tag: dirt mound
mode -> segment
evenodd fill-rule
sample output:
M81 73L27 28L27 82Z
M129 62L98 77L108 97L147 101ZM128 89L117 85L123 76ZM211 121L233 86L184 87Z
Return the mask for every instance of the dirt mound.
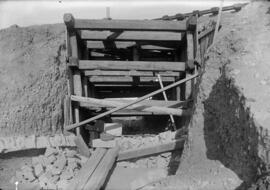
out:
M189 139L185 146L181 162L176 175L153 185L159 188L174 189L247 189L258 177L267 171L269 160L269 139L268 132L269 124L268 119L270 115L269 110L269 102L266 97L269 96L269 90L268 79L270 71L269 68L269 53L270 44L269 37L270 27L269 16L267 13L270 3L261 1L249 3L241 12L228 16L223 16L222 23L222 28L220 32L216 43L207 55L204 74L199 80L198 92L194 109L194 113L189 124ZM262 179L258 181L258 187L268 184L266 180Z
M7 136L21 134L25 135L36 134L44 134L53 133L61 128L63 123L62 104L63 97L66 93L65 76L64 52L65 46L65 34L64 25L59 24L51 25L34 26L21 28L15 25L0 31L0 119L0 136Z

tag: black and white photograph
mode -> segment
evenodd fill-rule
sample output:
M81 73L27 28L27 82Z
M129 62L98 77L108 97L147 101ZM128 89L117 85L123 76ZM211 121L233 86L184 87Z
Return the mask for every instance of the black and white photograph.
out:
M0 0L0 190L270 190L270 0Z

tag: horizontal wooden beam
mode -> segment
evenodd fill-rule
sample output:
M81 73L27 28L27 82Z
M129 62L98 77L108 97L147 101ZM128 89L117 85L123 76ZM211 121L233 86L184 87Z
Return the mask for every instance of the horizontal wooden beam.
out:
M87 48L92 49L105 49L104 43L101 41L87 41ZM174 48L158 46L159 45L140 45L140 49L151 50L174 50ZM115 44L117 49L124 49L132 47L136 45L138 43L134 42L122 42L116 41Z
M144 76L153 77L157 75L158 73L161 77L162 76L179 77L179 72L160 72L142 71L138 71L134 70L128 71L115 71L97 70L85 70L84 73L85 76Z
M162 92L170 89L180 85L181 84L193 79L199 76L199 74L197 73L195 74L190 76L184 79L178 81L165 87L150 93L143 96L127 104L114 108L113 109L106 112L102 113L98 115L85 120L78 123L75 123L71 125L65 127L65 130L69 130L77 128L96 120L104 117L120 110L122 110L130 106L138 103L143 101L144 100L156 95Z
M84 19L74 19L74 17L70 14L65 14L64 17L64 21L67 27L71 29L72 28L83 30L103 30L120 31L124 30L133 31L169 31L182 32L186 31L186 21L179 22L175 21L170 21L166 22L155 20L106 20Z
M185 71L185 63L183 62L156 62L136 61L106 61L80 60L79 63L79 69L90 70L100 69L101 70L138 70L143 71L141 70L152 71Z
M171 100L167 101L161 100L145 100L143 101L138 103L138 106L153 106L164 107L173 108L186 107L187 103L186 101L175 101ZM79 97L73 96L73 101L78 101L85 107L89 106L96 107L114 107L116 106L100 104L96 104L91 101L86 100L88 99L83 99ZM112 101L117 103L118 104L123 104L130 103L135 98L131 99L125 98L126 99L120 98L106 98L102 100L108 101ZM85 104L82 104L83 103Z
M162 114L168 114L181 116L185 113L187 113L187 110L186 112L181 109L169 108L165 107L151 106L140 105L138 104L136 105L132 105L126 108L127 109L129 109L139 111L150 112ZM101 99L89 98L77 96L73 96L72 94L71 99L73 101L86 102L92 104L98 104L106 107L108 106L112 107L116 107L125 105L125 103L122 103L118 101L107 100Z
M149 83L158 82L157 78L155 77L139 77L121 76L92 76L88 78L91 83L97 84L95 83L138 83L136 84L143 83ZM163 82L166 83L171 82L175 82L175 77L163 77Z
M110 37L113 36L114 32L108 31L90 31L82 30L80 36L81 34L81 39L85 40L96 41L105 41L107 40L112 41L110 40L117 41L136 41L134 42L141 41L145 42L150 41L174 41L178 42L182 40L182 35L181 33L169 32L158 32L138 31L125 31L114 37Z
M124 151L120 152L118 156L117 161L122 161L132 159L136 159L142 157L151 156L156 154L160 154L165 152L169 152L174 150L181 149L183 148L186 138L181 138L171 142L158 145L150 146L148 147L131 150Z

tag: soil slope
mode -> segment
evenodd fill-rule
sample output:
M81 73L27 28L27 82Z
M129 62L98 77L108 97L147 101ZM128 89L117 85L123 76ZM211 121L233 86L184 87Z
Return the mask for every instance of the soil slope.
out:
M223 16L222 22L222 28L214 45L206 56L205 72L200 79L196 101L194 109L194 113L189 124L189 139L185 146L181 162L176 175L162 181L153 185L157 188L164 189L212 189L247 189L259 177L268 172L269 154L269 138L268 133L270 112L269 111L270 103L268 99L270 91L269 78L270 70L270 58L269 54L270 46L270 26L269 11L270 3L259 1L251 3L245 7L239 13ZM258 187L255 185L254 190Z
M59 24L51 25L34 26L21 28L15 25L9 28L0 31L0 120L0 136L40 134L44 135L61 129L63 121L62 100L66 90L65 79L64 48L65 50L65 33L64 26Z

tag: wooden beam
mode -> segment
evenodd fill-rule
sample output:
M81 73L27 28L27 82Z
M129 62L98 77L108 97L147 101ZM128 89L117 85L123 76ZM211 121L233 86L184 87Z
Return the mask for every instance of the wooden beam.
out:
M79 134L77 134L74 140L75 143L78 148L78 149L80 153L81 154L86 157L90 157L90 151L88 147L85 143L81 135Z
M168 114L181 116L182 115L186 112L181 109L170 108L166 107L150 106L134 105L130 105L132 106L125 108L128 109L140 111L157 113L167 115L165 114L169 115ZM88 98L76 96L71 96L71 100L73 101L86 102L92 104L96 104L107 107L117 107L125 105L126 104L116 101L106 100L102 99Z
M144 42L155 41L181 41L182 37L182 33L168 32L157 32L137 31L125 31L120 34L114 38L110 38L110 36L115 33L108 31L91 31L83 30L81 33L81 39L85 40L96 41L105 41L107 40L112 41L110 40L117 41L131 41L136 42L140 41Z
M65 130L70 130L81 126L86 124L90 122L98 119L111 114L115 112L126 108L130 106L139 103L137 102L141 102L144 100L162 92L166 90L170 89L188 81L199 76L199 74L197 73L184 79L178 81L165 87L155 91L137 99L137 100L132 101L131 103L120 106L108 111L96 116L83 121L79 123L76 123L66 127Z
M129 71L116 71L98 70L85 70L84 73L85 76L137 76L152 77L156 76L158 73L161 76L166 76L175 77L179 76L179 72L175 72L169 71L160 72L142 71L131 70Z
M105 155L107 151L106 149L101 148L97 148L93 153L89 159L83 164L81 169L77 175L73 178L69 184L67 189L70 190L80 190L84 189L84 186L92 175L95 170L102 159Z
M138 105L143 106L156 106L160 107L175 108L186 108L187 106L187 102L183 101L167 101L165 102L161 100L146 100L139 103L138 104ZM82 101L84 100L80 101L79 100L81 108L82 107L99 108L105 108L109 109L115 107L113 106L106 105L106 106L98 104L94 104L87 101ZM125 104L130 102L133 100L125 100L114 98L107 98L103 100L105 100L117 102L123 104Z
M126 76L92 76L88 78L91 83L147 83L158 82L156 77L142 77L136 76L138 77L137 80L132 77ZM163 77L163 82L175 82L175 77Z
M91 177L84 187L84 189L99 190L102 188L107 178L107 176L113 167L117 158L119 151L119 147L114 147L116 148L109 149L106 154L103 158L99 164Z
M150 50L161 50L166 51L175 50L172 48L159 46L157 45L141 45L141 49ZM92 49L104 49L105 47L102 41L87 41L87 48ZM115 42L116 48L120 49L124 49L129 48L136 45L138 43L134 42L122 42L117 41Z
M160 154L165 152L169 152L175 150L183 148L186 138L181 138L171 142L158 145L150 146L148 147L131 150L128 150L120 152L118 156L117 161L121 161L143 157L150 156L156 154Z
M69 28L73 28L83 30L114 30L119 31L123 30L136 31L166 31L185 32L186 30L186 21L179 22L173 21L167 21L167 22L151 20L105 20L83 19L74 19L74 17L70 14L65 14L64 17L64 21L67 27Z
M183 62L156 62L136 61L98 61L84 60L80 60L79 63L79 69L90 70L98 69L105 70L136 70L165 71L185 71L185 63Z

